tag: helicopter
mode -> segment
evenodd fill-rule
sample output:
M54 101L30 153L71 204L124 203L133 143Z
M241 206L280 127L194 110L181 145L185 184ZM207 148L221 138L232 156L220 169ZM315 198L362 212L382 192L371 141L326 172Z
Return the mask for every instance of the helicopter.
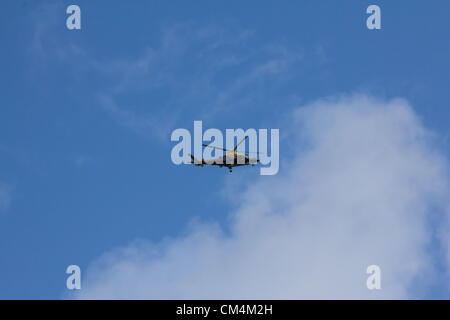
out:
M238 154L237 149L249 136L245 136L235 147L233 150L223 148L215 146L211 146L206 144L201 144L205 147L211 148L219 150L226 151L226 153L222 156L212 159L205 160L204 158L200 159L195 158L192 154L188 154L191 158L191 164L198 166L210 165L222 167L227 167L231 173L233 167L249 165L253 166L261 161L257 158L253 158L248 154L252 153L261 154L257 152L239 153Z

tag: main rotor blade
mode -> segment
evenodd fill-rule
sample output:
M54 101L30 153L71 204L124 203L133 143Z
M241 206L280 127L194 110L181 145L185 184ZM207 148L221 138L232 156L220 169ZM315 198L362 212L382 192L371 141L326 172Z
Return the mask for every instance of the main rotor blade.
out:
M249 136L245 136L235 147L233 151L236 151L239 145L243 143L241 142L244 142L248 137Z
M234 150L224 149L226 148L221 148L216 146L212 146L205 144L203 144L204 147L208 147L224 151L232 151Z

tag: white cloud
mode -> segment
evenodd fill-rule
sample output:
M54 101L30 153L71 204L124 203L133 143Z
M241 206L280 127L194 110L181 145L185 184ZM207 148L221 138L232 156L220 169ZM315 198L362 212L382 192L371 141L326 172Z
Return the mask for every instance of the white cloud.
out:
M429 221L431 209L442 212L439 221L445 231L448 226L448 182L447 161L433 146L433 137L423 126L407 102L401 99L385 102L362 96L319 101L296 110L294 123L288 125L291 131L290 139L301 146L293 158L286 162L276 177L263 177L246 187L238 209L231 214L229 232L225 234L218 225L204 224L191 229L185 236L156 244L144 243L134 244L111 252L100 259L87 272L88 276L77 298L318 298L404 298L420 296L420 292L410 290L419 280L437 274L432 256L427 250L435 228ZM366 267L374 263L381 267L381 291L369 291L366 287ZM448 234L442 237L444 244L449 242Z

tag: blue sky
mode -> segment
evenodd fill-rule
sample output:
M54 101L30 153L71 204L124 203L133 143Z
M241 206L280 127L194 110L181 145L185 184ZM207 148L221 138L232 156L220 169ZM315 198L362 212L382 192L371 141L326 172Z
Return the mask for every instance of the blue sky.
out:
M83 271L104 253L139 239L155 242L185 234L190 221L216 222L226 229L241 189L258 176L259 169L236 168L232 181L226 169L174 166L170 159L170 133L177 128L193 129L193 120L203 120L204 128L280 128L280 173L291 169L283 164L293 151L289 130L282 130L293 109L325 97L358 93L386 100L398 97L406 99L425 126L436 134L435 146L447 160L450 155L449 107L450 53L448 14L450 5L447 1L317 1L313 2L299 1L199 1L194 4L183 1L120 1L2 1L0 7L3 17L0 22L0 88L0 220L0 299L59 299L65 294L66 266L77 263ZM412 296L427 298L448 298L448 287L440 280L413 288ZM82 8L82 30L66 30L66 7L73 2ZM382 9L382 30L371 31L366 28L366 7L377 3ZM440 256L443 247L434 239L430 249L435 257L438 278L445 273L445 262Z

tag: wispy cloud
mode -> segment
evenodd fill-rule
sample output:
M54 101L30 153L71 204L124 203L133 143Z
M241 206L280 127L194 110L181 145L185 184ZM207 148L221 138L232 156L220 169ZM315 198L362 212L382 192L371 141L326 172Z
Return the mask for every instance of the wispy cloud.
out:
M365 96L354 96L349 98L327 99L296 109L291 123L287 124L292 130L291 138L303 145L274 178L263 177L247 186L241 195L238 209L230 214L230 233L225 233L217 224L199 224L182 237L159 243L139 243L107 253L88 270L84 287L76 297L81 298L352 298L397 298L420 297L421 293L409 289L424 277L440 283L448 283L434 267L438 261L427 250L436 229L448 230L448 206L449 192L448 159L434 147L433 137L424 127L407 102L403 100L381 101ZM373 264L381 266L382 291L371 291L366 288L366 267ZM431 211L440 211L438 226L429 222ZM442 240L443 246L450 241L447 233Z
M135 132L144 136L151 137L156 137L162 140L167 139L167 133L173 123L170 115L166 115L163 119L161 115L141 114L138 115L132 108L127 108L127 106L118 106L116 102L111 95L103 94L98 94L98 100L103 109L107 112L122 125L131 129Z
M30 13L30 20L32 24L30 31L29 48L32 57L38 59L35 65L52 62L56 59L61 62L66 62L75 57L83 56L86 54L80 46L72 42L70 37L67 36L67 31L65 24L65 20L60 17L64 17L65 11L64 4L56 2L48 2L41 4L37 4Z
M85 166L88 165L93 162L93 158L91 156L84 154L75 154L70 157L71 162L77 167L80 168Z
M11 201L12 197L11 192L12 194L12 188L8 185L0 183L0 213L4 212L9 208Z
M101 108L120 124L143 136L160 138L166 141L172 129L185 119L200 119L204 120L219 119L234 120L236 113L254 112L263 108L272 109L282 104L289 104L294 95L286 91L286 86L296 73L297 69L304 61L304 52L301 47L279 41L262 41L256 32L235 26L199 25L193 22L178 23L161 27L159 35L138 51L132 50L125 56L101 59L90 51L88 46L83 45L82 40L72 41L60 20L61 12L65 12L63 6L54 4L41 6L32 16L34 27L30 42L31 57L36 68L45 68L49 62L65 63L69 61L77 61L77 68L70 68L66 71L76 80L71 82L71 86L80 85L85 77L95 77L97 85L88 88L89 95L93 95ZM74 88L73 92L80 91Z
M94 63L98 71L117 81L111 86L101 91L99 95L103 105L120 123L142 133L146 131L161 136L161 123L166 128L163 136L165 140L172 125L184 117L195 119L200 117L205 120L216 117L220 113L221 117L233 117L233 112L252 111L256 108L263 108L262 104L270 103L269 93L289 80L292 75L291 69L302 60L301 50L278 43L262 44L253 40L254 33L248 30L228 30L212 26L201 27L188 23L173 26L162 30L159 43L147 47L140 56L133 59L120 59L109 61L98 61ZM124 103L123 100L132 100L132 103Z

